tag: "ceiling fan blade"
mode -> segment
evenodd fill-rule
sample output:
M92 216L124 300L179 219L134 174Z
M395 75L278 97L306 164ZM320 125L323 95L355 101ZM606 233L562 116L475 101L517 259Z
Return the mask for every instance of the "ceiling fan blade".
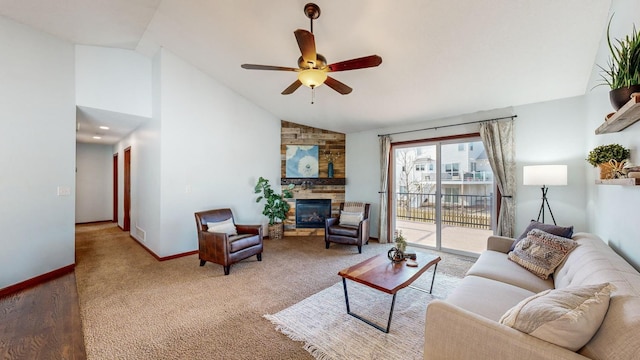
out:
M344 95L348 94L352 92L352 88L351 88L345 84L333 78L328 76L324 83L325 84L334 90L338 92L343 95Z
M266 70L287 71L298 71L299 69L300 68L296 68L277 66L262 65L252 64L242 64L241 67L245 69L258 70Z
M352 70L372 67L376 67L382 63L382 58L377 55L368 56L349 60L348 60L328 65L329 72Z
M297 80L294 82L281 93L283 95L287 95L291 94L301 86L303 84L298 80Z
M314 36L311 32L301 29L297 29L294 33L304 60L306 64L308 64L310 69L311 68L315 67L317 58L315 42Z

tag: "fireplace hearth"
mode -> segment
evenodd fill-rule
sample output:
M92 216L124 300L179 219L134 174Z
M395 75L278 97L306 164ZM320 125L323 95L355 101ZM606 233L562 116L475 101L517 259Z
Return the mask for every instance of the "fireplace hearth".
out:
M331 199L296 199L296 228L324 228L326 219L331 217Z

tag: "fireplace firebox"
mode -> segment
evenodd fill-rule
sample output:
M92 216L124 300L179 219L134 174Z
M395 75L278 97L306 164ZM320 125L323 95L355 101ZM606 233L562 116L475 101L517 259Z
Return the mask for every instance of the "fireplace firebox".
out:
M331 217L331 199L296 199L296 228L324 228L326 219Z

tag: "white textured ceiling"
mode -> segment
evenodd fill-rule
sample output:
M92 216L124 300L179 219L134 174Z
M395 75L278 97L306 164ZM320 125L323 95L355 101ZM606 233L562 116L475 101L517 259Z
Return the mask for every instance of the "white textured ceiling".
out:
M335 73L334 77L352 87L353 93L342 96L324 85L316 89L316 104L310 104L312 90L302 87L287 97L279 93L296 79L296 73L240 69L240 63L250 63L296 67L299 51L293 33L298 28L309 29L309 21L302 12L307 0L20 0L0 0L0 14L79 44L128 48L152 56L161 45L281 119L345 133L396 125L401 125L479 111L539 102L584 94L608 15L611 0L403 0L399 1L367 0L316 0L323 14L314 23L317 51L325 56L329 63L375 54L384 58L380 67Z

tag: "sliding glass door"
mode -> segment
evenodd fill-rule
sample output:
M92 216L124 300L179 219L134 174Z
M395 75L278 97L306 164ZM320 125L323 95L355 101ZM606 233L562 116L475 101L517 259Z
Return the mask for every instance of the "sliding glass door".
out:
M434 141L426 141L417 143L392 145L391 182L393 192L391 198L392 231L401 231L412 245L460 253L476 254L486 249L486 238L493 233L495 225L494 207L495 201L493 175L481 140L475 137L470 138Z

